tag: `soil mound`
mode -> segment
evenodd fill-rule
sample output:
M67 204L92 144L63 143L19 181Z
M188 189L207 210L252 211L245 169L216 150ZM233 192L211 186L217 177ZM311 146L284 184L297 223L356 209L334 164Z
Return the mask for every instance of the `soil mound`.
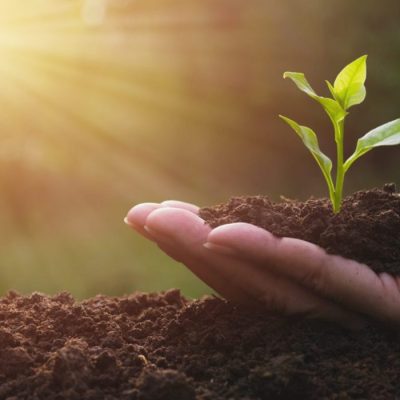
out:
M195 301L187 301L176 289L160 294L136 294L118 298L99 296L77 303L67 292L51 297L36 293L30 296L24 296L11 292L0 300L0 400L32 399L185 400L203 400L242 399L246 400L283 399L366 399L386 400L398 398L400 394L400 342L398 334L378 327L371 327L359 333L345 331L336 326L318 322L273 318L238 309L218 298L210 297Z

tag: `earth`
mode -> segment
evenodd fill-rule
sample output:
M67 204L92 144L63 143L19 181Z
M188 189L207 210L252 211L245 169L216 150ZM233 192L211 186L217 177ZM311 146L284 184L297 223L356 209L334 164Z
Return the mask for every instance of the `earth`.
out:
M386 272L400 274L400 193L397 194L395 184L386 184L383 188L357 192L345 198L340 213L334 214L329 200L325 198L319 199L311 198L304 202L283 198L281 202L275 203L266 196L251 196L233 197L226 203L206 208L200 209L200 216L212 227L234 222L247 222L261 227L268 230L277 236L286 236L293 237L314 243L322 247L329 253L353 259L366 264L377 272Z
M36 293L27 296L11 291L0 299L0 400L32 399L37 400L56 399L206 400L361 399L394 400L400 398L400 339L398 331L372 324L361 331L349 331L330 323L292 318L282 318L242 309L218 297L210 296L195 300L185 299L176 288L163 293L136 293L120 297L98 296L78 302L67 292L52 296ZM342 212L333 215L327 199L310 199L304 202L286 199L277 204L262 196L232 198L228 203L202 209L199 214L212 226L239 221L253 223L268 229L278 236L291 236L311 241L325 248L328 252L343 255L365 263L376 271L400 272L400 198L393 185L385 185L384 189L358 192L344 200Z

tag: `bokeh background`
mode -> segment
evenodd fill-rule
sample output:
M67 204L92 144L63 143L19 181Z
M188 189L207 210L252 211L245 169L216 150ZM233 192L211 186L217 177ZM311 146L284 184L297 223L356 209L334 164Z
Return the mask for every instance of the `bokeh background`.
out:
M233 194L267 194L277 200L282 195L301 199L326 195L325 183L313 160L295 134L276 117L280 112L316 129L324 152L333 155L333 138L327 117L315 103L282 78L283 70L304 71L317 92L328 94L323 80L332 80L344 65L363 54L369 54L366 103L352 109L346 132L347 156L352 152L357 137L376 126L400 116L400 9L398 0L181 0L40 0L18 1L0 0L0 292L14 289L26 293L36 290L51 293L67 289L80 299L99 293L118 295L135 291L153 291L177 287L189 296L198 296L211 291L187 271L126 227L122 221L129 208L139 202L179 199L205 206L226 201ZM382 148L368 154L353 167L346 181L346 192L400 181L400 148Z

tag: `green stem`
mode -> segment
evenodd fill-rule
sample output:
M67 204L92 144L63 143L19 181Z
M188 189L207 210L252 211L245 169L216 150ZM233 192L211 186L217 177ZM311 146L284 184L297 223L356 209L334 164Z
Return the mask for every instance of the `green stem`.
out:
M337 163L336 167L337 169L336 173L335 196L333 204L333 211L337 214L340 210L342 201L343 191L344 176L345 174L343 158L344 158L343 149L343 139L344 125L344 121L342 121L338 124L335 124L335 134L337 149Z

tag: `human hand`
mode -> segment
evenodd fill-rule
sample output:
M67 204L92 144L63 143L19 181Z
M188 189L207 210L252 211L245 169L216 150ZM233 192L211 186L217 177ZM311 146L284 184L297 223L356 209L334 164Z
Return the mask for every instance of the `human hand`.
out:
M333 321L345 326L355 328L363 325L368 318L391 324L400 324L400 278L384 273L378 275L365 265L342 257L328 254L321 248L311 243L292 238L277 238L267 231L251 224L241 223L226 224L212 229L197 215L198 207L191 204L175 201L168 201L161 203L145 203L137 205L130 210L125 221L142 235L153 241L170 256L184 264L196 275L225 298L235 303L264 310L269 313L290 316L302 316Z

